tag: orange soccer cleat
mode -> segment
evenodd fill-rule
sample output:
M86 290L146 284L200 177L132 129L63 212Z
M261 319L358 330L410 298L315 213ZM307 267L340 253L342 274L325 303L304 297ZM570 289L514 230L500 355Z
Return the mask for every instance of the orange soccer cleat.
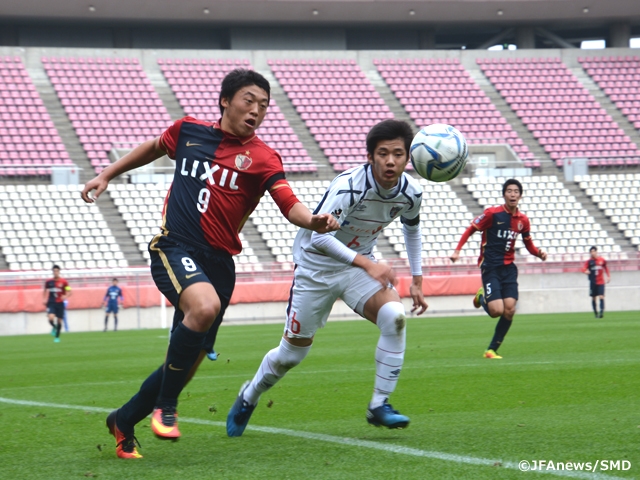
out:
M178 427L177 416L178 416L175 407L164 407L162 408L155 408L151 418L151 427L154 434L161 439L170 439L177 440L181 435Z
M140 445L133 433L126 435L119 430L116 423L116 418L118 410L115 410L109 414L106 420L106 424L110 432L116 438L116 453L119 458L128 459L137 458L143 458L143 456L137 452L136 445L140 447Z
M503 357L497 354L498 353L491 349L488 350L483 353L484 358L493 359L502 359Z

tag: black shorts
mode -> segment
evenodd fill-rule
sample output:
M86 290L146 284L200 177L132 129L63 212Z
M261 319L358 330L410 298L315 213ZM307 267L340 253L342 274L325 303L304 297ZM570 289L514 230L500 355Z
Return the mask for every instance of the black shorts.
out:
M117 302L116 303L108 302L107 306L105 310L106 313L110 313L117 314L119 310L119 306Z
M235 264L231 255L223 251L206 250L179 242L162 235L158 235L149 243L149 250L151 262L151 273L158 288L175 308L173 324L173 330L184 318L184 314L179 308L180 295L184 289L193 284L203 282L209 283L214 287L221 303L220 313L207 333L204 347L206 351L211 351L225 311L231 298L235 284Z
M485 301L488 303L493 300L499 299L512 298L518 301L518 283L517 278L518 274L518 270L515 264L511 264L494 267L487 269L482 269L482 280L483 284Z
M590 291L589 296L593 297L598 296L604 296L605 285L604 284L600 285L594 283L590 283Z
M64 319L64 315L65 307L63 302L52 302L47 304L47 314L54 314L56 318L60 319Z

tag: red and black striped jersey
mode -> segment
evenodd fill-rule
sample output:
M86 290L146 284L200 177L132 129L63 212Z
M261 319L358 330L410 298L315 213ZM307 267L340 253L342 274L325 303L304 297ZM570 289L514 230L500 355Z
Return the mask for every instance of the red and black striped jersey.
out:
M479 216L472 221L472 226L478 230L482 231L481 249L478 264L481 268L489 268L513 263L515 256L515 248L517 236L521 234L526 247L532 254L538 250L533 246L530 234L530 223L528 217L518 210L512 215L503 204L502 206L488 208Z
M192 245L225 251L233 255L238 254L242 249L239 232L265 192L285 187L290 190L284 172L281 156L254 135L246 138L239 138L221 130L219 122L203 122L188 116L177 121L160 136L160 144L169 157L176 160L174 179L164 203L162 228L164 234ZM293 202L279 202L276 194L274 199L286 217Z
M71 289L67 281L60 277L56 279L53 278L46 281L44 288L48 291L48 295L47 303L62 303L63 301L62 297L67 291Z
M585 262L583 269L585 273L589 272L589 278L590 282L599 285L603 285L606 283L604 273L606 272L607 276L610 276L606 260L602 257L598 257L595 259L591 258Z

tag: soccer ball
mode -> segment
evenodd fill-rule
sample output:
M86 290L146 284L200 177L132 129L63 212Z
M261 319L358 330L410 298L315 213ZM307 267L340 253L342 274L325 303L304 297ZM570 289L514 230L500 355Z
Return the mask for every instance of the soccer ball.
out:
M465 167L468 157L468 147L464 136L455 128L446 124L432 124L421 129L413 139L410 149L410 157L413 167L419 175L428 180L436 182L446 182L456 177Z

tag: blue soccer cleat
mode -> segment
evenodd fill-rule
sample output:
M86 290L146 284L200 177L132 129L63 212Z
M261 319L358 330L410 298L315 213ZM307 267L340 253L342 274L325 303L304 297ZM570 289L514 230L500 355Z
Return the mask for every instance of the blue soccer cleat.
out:
M240 392L228 414L227 419L227 433L229 437L238 437L242 435L245 429L256 406L257 405L251 405L243 399L243 393L244 391L250 383L249 380L242 385Z
M212 350L212 351L207 353L206 355L208 359L212 361L216 361L218 358L218 353Z
M410 420L408 417L401 414L396 410L386 401L380 406L373 409L369 408L367 412L367 419L368 423L377 427L383 426L392 429L402 429L408 426Z
M58 337L54 338L54 343L60 343L60 339L61 338Z

